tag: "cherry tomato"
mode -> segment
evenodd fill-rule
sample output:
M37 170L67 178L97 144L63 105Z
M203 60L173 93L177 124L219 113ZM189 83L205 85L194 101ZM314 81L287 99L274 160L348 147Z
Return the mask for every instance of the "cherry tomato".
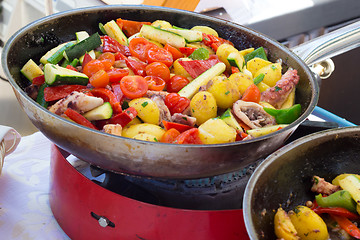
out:
M103 53L96 59L101 60L105 67L105 70L109 70L113 65L115 61L115 57L113 53L107 52Z
M151 90L158 91L162 91L165 87L165 82L162 78L155 76L146 76L145 79L147 81L148 85L148 89Z
M135 57L144 62L147 60L146 51L149 45L156 45L141 37L136 37L138 38L133 38L129 43L129 48L131 55Z
M173 58L174 61L178 59L178 58L182 58L183 57L183 53L182 53L176 48L168 44L167 43L164 47L164 49L168 51L172 54Z
M170 71L169 69L164 63L160 62L153 62L146 66L145 71L146 71L146 75L151 76L156 76L161 78L166 82L168 82L170 79Z
M165 64L165 65L169 67L171 66L173 62L173 58L170 52L164 49L159 47L154 44L155 45L148 45L145 52L146 54L146 58L149 63L157 62L161 62Z
M126 76L122 78L120 82L120 86L121 90L125 96L131 99L133 99L141 97L145 95L148 89L148 83L143 77L136 75L132 76Z
M163 135L160 141L160 142L169 143L173 143L175 141L176 137L178 137L180 134L180 132L174 128L170 128L172 129L167 130Z
M185 77L180 75L174 75L167 84L167 91L170 92L178 92L184 87L191 82Z
M128 69L113 68L109 70L105 72L107 72L109 77L109 81L112 83L119 82L123 77L128 75L129 73L129 69Z
M87 75L89 78L94 74L100 70L104 70L105 68L104 64L99 60L95 59L90 61L84 66L83 71L83 73Z
M202 142L200 138L199 137L199 132L198 128L192 128L182 133L178 136L176 138L174 142L172 143L183 144L202 144Z
M102 69L101 69L91 76L89 80L90 84L96 88L105 87L108 85L109 81L109 77L106 71Z
M190 100L189 99L185 97L181 97L178 93L169 93L165 98L165 104L169 109L172 116L175 113L181 113L189 106L190 102Z

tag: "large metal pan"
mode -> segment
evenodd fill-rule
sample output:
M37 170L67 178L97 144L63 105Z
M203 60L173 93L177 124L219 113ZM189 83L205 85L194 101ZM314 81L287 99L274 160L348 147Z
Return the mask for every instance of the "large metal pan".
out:
M303 61L291 51L276 41L255 31L230 22L190 12L173 9L143 6L107 6L88 8L59 13L43 18L28 25L20 30L11 37L4 48L2 58L2 65L19 102L32 122L44 135L61 148L80 158L104 169L119 172L156 177L181 179L207 177L238 170L271 153L281 146L297 127L301 123L310 115L317 103L319 92L317 79ZM208 25L218 31L222 37L231 41L239 48L257 47L262 46L268 49L270 60L274 61L280 57L283 61L285 69L289 66L298 70L300 78L296 93L296 102L301 104L303 111L301 117L287 127L269 135L248 141L225 144L209 145L178 145L148 142L115 136L86 128L73 123L51 113L37 104L23 91L28 83L21 75L19 70L26 62L30 58L37 60L47 51L61 42L73 40L75 31L86 30L91 34L100 30L97 25L119 17L126 19L143 21L166 20L177 26L189 28L195 25Z
M250 239L255 240L271 240L276 239L274 231L274 219L275 211L280 205L287 211L299 205L304 205L308 200L313 201L315 194L310 190L312 185L311 180L314 175L320 176L331 182L337 175L344 173L354 173L358 174L360 170L359 158L360 154L360 127L350 127L328 130L312 134L299 139L273 153L261 163L252 175L246 187L243 202L244 217L245 223ZM331 232L331 239L343 239Z

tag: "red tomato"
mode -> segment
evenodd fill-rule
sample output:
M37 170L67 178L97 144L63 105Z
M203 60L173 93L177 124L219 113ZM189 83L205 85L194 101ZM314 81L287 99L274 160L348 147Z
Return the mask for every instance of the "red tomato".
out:
M179 49L181 53L185 55L186 56L188 56L192 54L196 49L197 48L189 47L180 47Z
M165 98L165 104L169 109L172 116L175 113L181 113L189 106L190 102L190 100L189 99L185 97L181 97L178 93L169 93Z
M146 49L146 58L149 63L157 62L161 62L165 64L165 65L169 67L171 66L173 62L173 58L170 52L153 44L154 45L148 45L148 47Z
M94 74L100 70L104 70L105 68L104 64L99 60L95 59L90 61L83 67L83 73L87 75L89 78Z
M158 91L162 91L165 87L165 82L162 78L155 76L146 76L145 79L147 81L148 85L148 89L151 90Z
M184 87L191 82L185 77L180 75L174 75L167 84L167 91L170 92L178 92Z
M241 100L251 102L259 103L261 98L261 93L257 86L255 84L251 84L245 91L241 99Z
M129 69L128 69L113 68L109 70L105 72L107 72L109 77L109 81L112 83L119 82L123 77L128 75L129 73Z
M148 89L148 83L143 77L135 75L133 76L126 76L121 79L120 84L121 91L123 92L125 96L131 99L133 99L141 97L145 95Z
M198 128L192 128L182 133L177 137L173 143L182 144L202 144L202 142L200 138L199 137L199 132Z
M109 83L109 77L106 71L102 69L102 70L97 71L96 73L91 76L89 80L90 84L96 88L106 87Z
M110 69L113 65L115 61L115 56L114 54L109 52L104 52L106 53L102 53L97 59L102 61L105 66L109 68L107 69L106 70ZM111 67L108 67L109 66Z
M146 75L151 76L156 76L161 78L166 82L168 82L170 79L170 71L169 69L164 63L160 62L153 62L146 66L145 71L146 71Z
M152 45L156 45L141 37L136 37L138 38L133 38L129 43L129 48L132 56L133 56L144 62L147 60L146 51L146 50L150 44Z
M169 143L173 143L175 141L176 137L178 137L180 134L180 132L174 128L170 128L172 129L167 130L163 135L160 141L160 142Z
M173 58L174 61L178 59L179 58L183 57L183 54L176 48L168 44L167 43L164 47L164 49L168 51L172 54Z

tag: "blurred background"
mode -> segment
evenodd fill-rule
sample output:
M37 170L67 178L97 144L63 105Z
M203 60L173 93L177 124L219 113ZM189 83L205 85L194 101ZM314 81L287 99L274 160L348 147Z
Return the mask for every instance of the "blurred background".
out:
M176 8L196 12L229 20L256 30L265 34L279 41L290 48L355 21L360 20L360 0L354 0L267 0L181 0L102 0L1 0L0 5L0 45L1 49L12 34L25 25L49 14L72 9L93 6L117 4L140 4ZM360 124L360 113L357 106L360 101L360 96L358 89L360 89L360 76L358 69L360 58L360 48L358 48L333 58L335 65L335 70L331 77L322 81L318 106L323 108L355 124ZM37 131L20 107L10 86L0 66L0 125L12 126L24 136Z

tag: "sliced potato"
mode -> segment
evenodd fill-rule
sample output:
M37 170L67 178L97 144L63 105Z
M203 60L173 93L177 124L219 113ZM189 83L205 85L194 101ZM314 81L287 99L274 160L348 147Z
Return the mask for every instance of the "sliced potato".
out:
M225 76L217 76L213 78L212 79L212 85L206 90L209 92L213 95L216 100L216 103L219 108L227 109L225 108L231 108L234 102L240 99L240 92L235 82Z
M180 75L190 79L192 79L191 75L189 74L179 62L179 60L184 61L190 61L193 59L187 58L179 58L181 59L177 59L173 64L173 68L172 70L175 75Z
M253 82L252 78L248 75L244 73L240 72L236 73L232 73L234 74L230 75L229 79L234 82L237 86L240 93L241 94L243 94L248 87L252 84L253 84Z
M195 26L192 28L190 29L193 30L199 31L203 33L213 35L217 37L218 37L218 33L213 29L211 27L205 26Z
M274 132L278 130L287 126L287 124L280 124L278 125L269 126L265 127L259 128L247 130L247 134L251 135L253 137L260 137Z
M137 110L138 114L137 116L144 122L147 123L155 124L159 124L160 120L160 111L157 105L154 101L149 98L138 98L130 101L129 104L130 107L134 107Z
M158 20L154 21L151 25L155 27L162 28L160 29L172 28L172 25L168 22L164 20Z
M279 208L276 213L274 219L274 225L275 233L278 239L291 240L299 240L299 237L297 236L297 232L289 217L285 211L281 208Z
M222 120L218 118L215 119L213 118L208 120L199 126L199 137L205 145L206 144L219 144L223 143L234 142L236 138L236 133L235 129L226 124L223 120Z
M249 48L239 51L241 55L245 56L247 54L252 52L253 50L254 52L254 48Z
M246 66L247 70L249 70L252 74L255 78L256 77L255 74L262 68L268 65L273 64L269 61L265 60L261 58L255 57L247 62Z
M229 70L231 69L231 66L227 59L230 53L239 51L236 48L229 44L223 43L225 44L220 45L217 50L216 53L216 54L220 60L226 64L226 69Z
M277 81L281 79L282 73L281 75L282 67L280 63L275 63L263 67L260 69L255 73L254 78L257 76L262 73L266 75L262 81L264 83L271 87L275 86Z
M297 206L292 212L290 210L288 214L295 228L300 239L305 240L328 240L329 236L326 224L321 217L308 207L304 206Z
M288 108L294 105L295 103L295 91L296 89L294 88L289 95L285 101L281 106L281 110L282 109Z
M159 139L155 136L151 134L145 133L140 133L136 135L132 138L134 139L147 141L156 142L160 141L160 139Z
M140 124L136 124L129 126L125 127L122 132L122 136L124 137L133 138L138 135L141 134L146 134L151 135L156 137L156 139L160 140L165 131L164 129L157 125L146 123L142 123Z
M191 115L197 119L196 121L197 125L199 125L203 123L209 119L217 116L217 107L216 100L213 95L209 92L205 91L202 91L195 94L190 103Z

